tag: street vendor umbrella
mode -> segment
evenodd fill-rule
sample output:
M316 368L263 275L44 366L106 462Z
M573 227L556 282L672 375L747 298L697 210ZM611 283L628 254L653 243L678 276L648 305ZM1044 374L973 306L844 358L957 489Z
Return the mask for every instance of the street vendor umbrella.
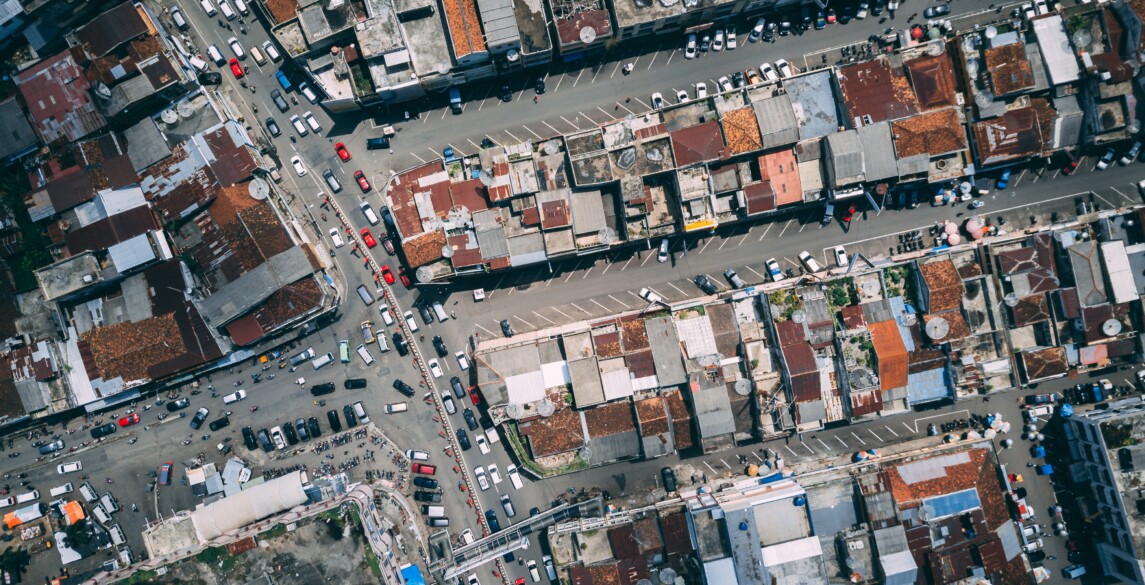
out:
M947 239L947 243L953 246L959 244L961 241L961 237L957 234L950 234Z
M1059 410L1060 415L1063 417L1068 417L1072 416L1074 409L1072 405L1067 403L1068 404L1063 404Z
M945 233L949 235L953 235L958 233L958 226L954 223L947 223L944 228Z
M970 193L971 188L971 184L966 181L959 183L959 189L961 193L966 194Z
M993 439L997 434L997 432L993 429L987 429L984 434L984 438L989 439Z
M937 39L941 37L942 33L937 26L932 26L928 31L927 36L931 39Z
M923 36L924 32L921 26L915 25L917 26L912 27L910 33L912 39L918 40Z

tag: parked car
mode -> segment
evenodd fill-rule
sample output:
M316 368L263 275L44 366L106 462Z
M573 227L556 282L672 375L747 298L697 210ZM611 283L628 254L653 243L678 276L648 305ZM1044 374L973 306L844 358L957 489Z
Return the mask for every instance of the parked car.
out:
M766 18L758 18L748 36L748 42L754 43L759 41L766 27Z
M695 84L696 98L697 100L702 99L708 97L708 91L705 82L700 82Z
M803 251L798 256L799 259L808 271L813 273L821 271L822 267L817 262L813 256L808 251Z
M836 246L834 249L834 254L837 266L842 267L846 267L848 264L848 257L844 247L842 246Z
M500 321L500 325L503 335L506 337L513 337L515 333L508 319Z
M701 274L694 277L693 282L705 293L710 295L712 294L716 294L718 289L706 276Z
M718 52L723 50L725 45L725 32L721 29L717 29L714 35L713 40L711 44L711 50L714 52Z
M1124 154L1119 161L1119 164L1123 166L1129 165L1130 163L1134 162L1141 150L1142 145L1141 141L1134 141L1129 151Z
M659 92L654 92L651 96L651 107L654 109L662 109L664 106L664 102L662 94Z
M941 4L928 7L924 10L924 18L931 19L950 14L950 7L945 4Z
M788 78L793 76L794 74L793 70L789 62L783 59L780 59L775 62L775 66L781 78Z
M697 52L697 38L695 34L689 34L687 37L684 53L686 59L695 59Z
M760 64L760 73L766 81L774 81L779 79L778 75L773 67L770 63L765 62Z
M735 270L729 268L723 273L726 279L732 284L734 288L741 289L747 286L745 281L740 277L738 275Z
M767 271L773 282L780 282L785 278L775 258L770 258L764 262L767 270Z
M1010 168L1003 171L1003 172L995 182L995 188L999 190L1003 190L1008 187L1012 172Z

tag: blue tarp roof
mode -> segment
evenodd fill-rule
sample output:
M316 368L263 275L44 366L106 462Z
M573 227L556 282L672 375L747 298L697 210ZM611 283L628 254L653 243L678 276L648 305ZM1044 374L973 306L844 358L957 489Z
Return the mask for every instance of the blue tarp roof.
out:
M973 488L924 500L923 504L931 507L934 511L933 519L955 515L982 507L976 489Z
M401 568L401 574L406 584L413 585L425 585L425 581L420 569L417 565L410 564Z

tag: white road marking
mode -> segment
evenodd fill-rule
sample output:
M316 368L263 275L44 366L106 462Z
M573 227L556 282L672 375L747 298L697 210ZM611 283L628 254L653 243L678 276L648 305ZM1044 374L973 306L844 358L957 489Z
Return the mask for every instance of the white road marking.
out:
M574 123L574 122L570 121L562 115L562 116L559 117L574 128L578 130L580 129L579 126Z
M562 132L550 124L546 121L542 121L542 123L558 134L562 134Z
M482 326L478 323L475 323L475 325L490 335L496 337L497 334Z
M553 321L536 312L537 311L532 311L533 314L548 322L551 326L557 324Z
M524 142L519 138L517 137L507 130L503 131L515 140L513 141L520 142Z
M872 430L870 429L867 429L869 433L873 435L878 441L883 442L885 441Z
M852 431L851 433L854 438L859 441L862 445L866 445L865 441L864 441L857 435Z
M588 315L591 315L591 313L579 306L574 303L569 303L569 305L584 313Z
M607 296L620 304L627 309L627 308L631 308L626 304L618 299L614 296L610 294Z
M904 422L902 422L903 426L907 428L908 431L912 433L917 432L913 429L911 429L911 427Z
M540 139L543 137L537 133L529 128L528 126L523 125L521 126L536 137L536 138Z
M696 252L698 254L702 254L703 252L711 242L713 238L709 237L711 238L707 238L704 245L701 249Z
M624 271L627 267L636 257L637 256L633 255L629 257L629 258L621 268L620 271Z
M761 281L767 280L766 279L766 277L749 266L744 266L745 269L751 272L761 279Z
M830 451L831 449L827 444L822 441L822 439L816 438L817 441L821 443L821 444L825 450Z
M899 435L888 426L883 427L895 436L895 437L899 437Z
M716 473L716 470L709 465L706 461L703 461L704 465L713 473Z
M552 309L553 310L559 313L565 317L571 320L573 318L556 307L551 307Z
M845 449L849 449L849 447L840 437L836 436L834 437L842 444Z
M675 289L679 292L686 297L688 297L688 293L687 293L678 287L674 284L670 282L669 281L668 285Z
M524 319L517 315L513 315L513 317L519 320L524 323L529 327L535 329L537 328L533 326L533 325Z
M764 232L760 237L758 241L762 241L769 231L774 224L773 222L769 222Z
M785 444L784 448L789 451L792 455L793 456L798 456L797 454L786 445Z
M585 70L584 68L581 68L575 80L574 79L573 87L576 87L577 83L579 83L579 81ZM595 81L595 74L592 81Z

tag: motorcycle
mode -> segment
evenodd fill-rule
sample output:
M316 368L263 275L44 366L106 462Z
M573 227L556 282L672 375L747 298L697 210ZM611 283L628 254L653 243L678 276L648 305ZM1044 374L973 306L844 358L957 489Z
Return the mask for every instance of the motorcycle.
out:
M251 411L249 412L255 412L258 410L258 406L251 406L249 410Z
M632 63L628 63L623 66L622 70L624 75L627 75L631 73L634 69L634 64Z

